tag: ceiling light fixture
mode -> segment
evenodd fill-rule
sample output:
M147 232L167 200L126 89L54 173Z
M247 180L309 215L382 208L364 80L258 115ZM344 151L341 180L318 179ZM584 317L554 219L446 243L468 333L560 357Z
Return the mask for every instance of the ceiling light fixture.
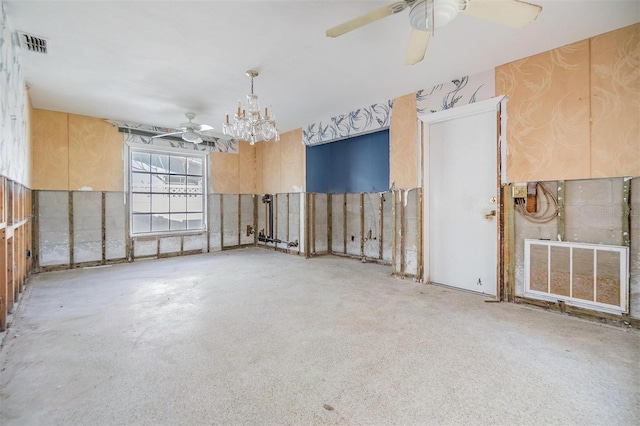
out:
M245 73L251 78L251 92L247 96L247 103L246 108L242 109L242 102L239 101L236 113L232 122L230 122L228 113L226 116L226 121L223 125L223 133L237 139L247 140L252 145L259 141L272 139L279 140L279 134L276 126L275 117L272 108L264 108L264 115L261 114L258 104L258 97L254 93L254 78L260 74L254 70L250 70Z

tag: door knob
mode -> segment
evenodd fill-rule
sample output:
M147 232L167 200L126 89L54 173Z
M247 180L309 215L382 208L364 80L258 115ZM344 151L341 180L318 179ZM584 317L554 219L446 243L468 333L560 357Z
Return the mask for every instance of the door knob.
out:
M485 219L490 220L491 218L496 216L496 210L492 210L491 212L484 215L485 217Z

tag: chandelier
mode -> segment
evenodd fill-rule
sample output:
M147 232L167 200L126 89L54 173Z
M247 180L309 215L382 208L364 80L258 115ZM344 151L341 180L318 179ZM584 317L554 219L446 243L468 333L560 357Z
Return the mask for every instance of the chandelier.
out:
M254 78L260 74L254 70L250 70L245 73L251 78L251 92L247 95L246 108L241 107L243 102L239 101L236 113L232 122L230 122L228 113L226 116L226 121L223 125L223 133L237 139L248 140L252 146L257 141L273 139L279 141L279 134L276 127L275 116L271 108L264 108L264 115L262 115L258 105L258 97L254 93Z

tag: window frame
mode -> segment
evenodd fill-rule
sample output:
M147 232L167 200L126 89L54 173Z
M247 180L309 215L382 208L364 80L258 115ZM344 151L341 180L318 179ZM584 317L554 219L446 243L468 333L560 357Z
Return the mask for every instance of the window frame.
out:
M208 228L208 224L209 152L196 150L190 151L183 149L142 145L137 144L125 143L126 149L125 156L125 185L125 200L128 222L128 237L135 238L161 236L170 236L199 234L206 233ZM186 158L199 158L202 162L202 212L191 212L193 213L202 213L202 227L199 229L185 229L156 231L144 232L134 232L133 227L134 212L133 205L134 194L141 192L134 192L131 186L134 171L132 165L133 157L134 153L164 154L170 156ZM178 177L186 179L190 176L185 169L185 174L167 174L168 177ZM189 214L188 208L186 212L180 211L175 214ZM150 214L153 215L153 209L150 207ZM154 191L150 190L149 194L152 195ZM172 214L170 209L167 214ZM170 190L167 195L171 194Z

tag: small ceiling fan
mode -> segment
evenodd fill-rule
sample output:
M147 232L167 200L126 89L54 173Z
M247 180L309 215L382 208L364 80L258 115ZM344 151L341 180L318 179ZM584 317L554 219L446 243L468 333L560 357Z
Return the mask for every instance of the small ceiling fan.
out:
M388 16L410 8L409 19L412 29L405 60L406 65L413 65L423 60L428 45L429 39L434 34L434 28L442 27L456 17L458 13L462 13L516 28L520 28L535 20L542 9L540 6L517 0L402 0L387 5L345 22L326 31L327 37L337 37Z
M181 135L181 137L184 141L199 144L203 142L203 136L206 137L211 135L204 133L214 129L213 127L205 124L199 124L192 121L196 116L196 114L192 112L188 112L184 114L188 121L188 122L181 123L178 127L179 131L171 132L152 136L151 138L159 138L176 135Z

